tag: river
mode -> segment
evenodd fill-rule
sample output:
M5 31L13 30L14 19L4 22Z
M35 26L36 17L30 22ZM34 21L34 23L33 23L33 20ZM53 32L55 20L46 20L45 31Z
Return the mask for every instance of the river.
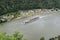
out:
M24 24L24 22L26 19L22 20L19 19L19 20L12 21L4 23L5 24L0 24L0 30L1 30L8 33L8 34L12 34L14 31L18 31L23 33L25 35L23 36L29 39L27 40L39 40L41 36L42 38L42 36L46 38L44 39L47 40L52 37L54 37L58 35L60 35L60 14L48 14L50 15L38 16L41 18L33 22L26 24ZM31 18L33 17L29 17ZM29 19L28 17L27 20L28 19Z

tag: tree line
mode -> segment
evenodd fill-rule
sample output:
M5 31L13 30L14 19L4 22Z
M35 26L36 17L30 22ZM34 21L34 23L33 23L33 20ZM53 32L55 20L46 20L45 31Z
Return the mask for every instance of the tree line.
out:
M0 0L0 15L2 15L13 12L17 12L19 10L24 10L37 9L47 9L56 8L60 8L60 0Z

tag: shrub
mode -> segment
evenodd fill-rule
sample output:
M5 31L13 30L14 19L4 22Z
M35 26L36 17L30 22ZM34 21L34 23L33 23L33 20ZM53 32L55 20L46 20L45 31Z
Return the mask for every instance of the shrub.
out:
M40 40L45 40L45 38L43 37L41 37Z
M19 33L20 32L16 32L12 35L9 35L5 32L0 32L0 40L23 40L23 34Z

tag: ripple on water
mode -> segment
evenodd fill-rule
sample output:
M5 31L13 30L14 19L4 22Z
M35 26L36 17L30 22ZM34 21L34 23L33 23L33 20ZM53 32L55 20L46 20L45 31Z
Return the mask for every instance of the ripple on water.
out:
M46 17L41 18L38 20L28 24L24 25L22 22L22 21L19 20L8 22L2 25L0 25L0 29L4 31L9 33L10 34L17 30L17 31L21 31L24 35L26 37L30 40L39 40L41 36L44 36L46 39L47 40L51 37L52 37L56 36L60 34L60 30L59 32L60 28L60 15L58 14L51 14L49 15L44 16Z

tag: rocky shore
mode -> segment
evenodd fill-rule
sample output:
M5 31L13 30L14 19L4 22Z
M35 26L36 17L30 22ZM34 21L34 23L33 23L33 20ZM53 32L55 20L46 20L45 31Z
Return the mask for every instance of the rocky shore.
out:
M14 19L21 19L25 18L36 15L44 14L48 14L52 12L54 13L55 12L60 12L60 9L59 11L51 9L35 9L33 10L29 10L23 11L19 11L16 13L12 13L0 16L0 23L2 23L10 21Z

